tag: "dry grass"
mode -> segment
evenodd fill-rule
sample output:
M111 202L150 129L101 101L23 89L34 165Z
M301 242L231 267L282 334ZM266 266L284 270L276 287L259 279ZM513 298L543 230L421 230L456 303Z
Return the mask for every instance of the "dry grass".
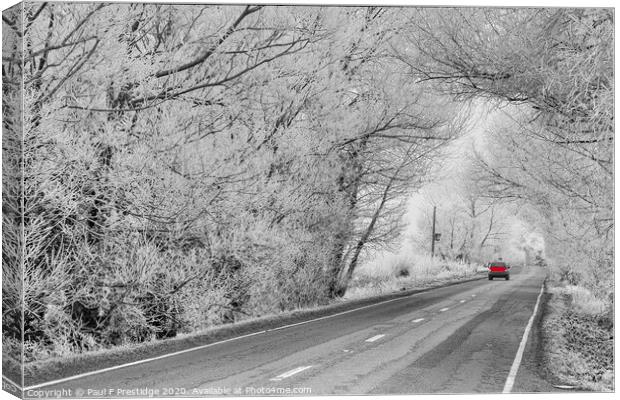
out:
M396 293L370 295L356 299L350 299L342 298L328 305L299 308L295 310L279 313L273 313L257 317L251 317L233 324L220 325L202 329L192 333L181 333L174 338L166 339L154 339L148 342L136 343L129 343L108 348L63 356L57 356L46 359L26 363L24 373L28 384L38 383L84 372L143 359L199 346L230 338L307 320L349 310L371 304L380 301L410 295L413 291L400 291ZM441 282L433 284L429 282L428 287L442 286L450 282Z
M180 333L174 338L163 340L151 340L140 343L127 343L109 348L99 348L79 354L47 354L45 358L25 363L25 373L29 381L43 381L92 369L115 365L197 346L228 338L279 326L350 309L385 299L396 297L410 293L407 289L425 289L471 278L481 271L480 266L420 258L397 256L386 260L381 260L374 266L366 265L356 274L346 295L342 298L327 305L299 307L291 311L265 313L260 316L249 316L234 324L221 325L195 330L190 333Z
M574 285L569 285L562 289L564 293L570 298L572 308L574 312L584 315L593 316L603 315L607 312L609 307L605 301L596 297L587 289L583 287Z
M614 374L613 365L613 316L609 311L609 307L585 288L571 285L569 286L553 286L549 288L551 296L542 328L545 337L546 351L546 362L548 370L562 382L588 390L599 391L612 391Z
M487 271L481 265L461 263L411 255L401 254L386 256L364 265L357 270L344 297L350 299L355 299L403 290L426 287L444 281L472 277L478 273Z

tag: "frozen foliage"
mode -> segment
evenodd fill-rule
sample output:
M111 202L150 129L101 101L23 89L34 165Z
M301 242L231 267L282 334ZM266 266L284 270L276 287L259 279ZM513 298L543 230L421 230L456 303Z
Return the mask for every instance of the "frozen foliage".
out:
M3 98L3 330L5 349L17 358L23 333L26 360L156 339L265 314L326 303L358 287L355 278L377 283L378 292L395 282L464 276L475 271L472 263L486 257L491 238L499 234L497 203L514 202L514 207L531 210L529 223L544 237L546 261L559 279L595 294L595 300L575 292L575 300L587 313L609 308L612 296L613 252L613 11L604 9L433 9L362 7L296 7L95 3L25 3L23 16L16 7L3 16ZM461 133L467 116L459 102L485 99L505 110L506 118L489 129L493 135L469 172L476 187L454 203L453 245L439 249L446 261L438 265L405 257L379 265L386 273L357 271L361 258L390 245L401 232L404 207L411 193L427 182L444 146Z
M468 263L456 261L442 260L438 258L433 259L429 257L419 256L406 252L402 252L399 254L380 257L372 262L363 265L354 275L345 297L349 299L360 298L409 289L425 287L429 285L450 280L473 277L478 273L487 271L481 264Z
M441 82L446 93L461 99L488 98L502 110L504 118L488 129L491 137L476 158L476 180L487 197L514 204L529 211L528 221L544 238L545 252L534 260L538 265L551 267L553 281L566 286L569 309L547 319L551 337L548 349L552 352L550 370L587 388L610 389L613 379L612 361L613 333L613 278L614 272L613 243L614 215L613 198L614 88L613 9L465 9L446 14L441 10L420 10L412 25L408 43L419 52L429 56L422 64L411 62L412 74L421 80ZM400 53L405 61L412 52L406 46Z
M395 27L407 23L398 9L87 3L25 3L23 31L18 7L4 14L3 27L16 35L3 54L5 174L17 174L4 184L3 211L4 334L8 343L24 334L26 360L161 338L274 312L326 303L344 293L363 251L390 243L399 233L404 201L422 183L438 149L455 136L462 121L454 103L408 77L406 64L395 60L392 43L399 40ZM19 99L21 56L24 68L24 126L18 124L19 111L8 103ZM24 288L18 285L23 270ZM23 190L23 207L18 204Z
M446 93L461 99L486 98L501 107L505 117L489 129L491 138L478 156L476 180L485 196L499 200L515 202L532 210L530 219L544 236L547 261L568 283L584 285L609 301L612 293L613 253L613 39L613 11L609 9L462 9L449 14L439 10L419 10L412 22L406 46L400 52L404 61L420 53L429 55L423 63L409 62L413 75L423 81L441 82Z

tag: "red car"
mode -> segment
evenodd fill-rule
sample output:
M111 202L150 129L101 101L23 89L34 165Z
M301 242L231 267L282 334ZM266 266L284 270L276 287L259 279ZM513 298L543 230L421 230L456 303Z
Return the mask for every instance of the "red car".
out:
M509 272L510 267L506 263L502 261L495 261L488 264L488 279L491 280L496 277L501 278L505 278L505 280L509 280L510 277Z

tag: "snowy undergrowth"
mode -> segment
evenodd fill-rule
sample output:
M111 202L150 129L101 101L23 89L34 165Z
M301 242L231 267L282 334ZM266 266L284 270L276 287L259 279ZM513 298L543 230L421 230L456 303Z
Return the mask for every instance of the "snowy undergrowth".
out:
M460 262L442 260L438 258L432 259L427 256L420 256L400 253L402 254L389 254L362 265L355 273L344 298L349 299L362 298L395 291L427 286L442 281L473 277L478 273L486 271L480 264L471 264Z

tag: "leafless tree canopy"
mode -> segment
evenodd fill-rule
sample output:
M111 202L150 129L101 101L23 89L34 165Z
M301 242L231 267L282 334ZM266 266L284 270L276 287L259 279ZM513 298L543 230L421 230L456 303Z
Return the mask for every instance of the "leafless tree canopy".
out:
M611 297L613 281L609 279L613 265L613 90L613 11L608 9L536 9L502 10L472 9L448 13L435 10L422 11L412 18L408 41L417 52L426 55L424 62L408 62L412 75L420 80L441 82L444 91L459 98L486 97L503 105L507 117L503 123L491 129L492 138L487 148L477 156L478 172L472 175L487 196L494 199L515 200L534 206L535 215L532 219L543 218L537 225L544 231L548 254L572 284L586 281L591 288ZM403 51L400 58L407 61L411 52ZM441 23L442 29L432 29Z
M491 198L515 198L536 206L559 253L570 247L584 257L611 257L613 104L612 15L609 10L430 10L372 7L303 7L80 3L26 3L23 20L18 8L3 13L3 69L3 191L3 334L8 341L26 337L27 359L169 336L251 316L323 303L343 294L361 258L370 249L388 245L400 234L404 207L409 195L429 179L443 147L461 132L466 117L459 102L476 97L519 105L513 124L497 131L493 156L480 154L478 178ZM471 199L470 212L491 215L483 228L493 232L493 214ZM574 244L584 242L593 245L591 252ZM25 296L21 321L20 292Z

